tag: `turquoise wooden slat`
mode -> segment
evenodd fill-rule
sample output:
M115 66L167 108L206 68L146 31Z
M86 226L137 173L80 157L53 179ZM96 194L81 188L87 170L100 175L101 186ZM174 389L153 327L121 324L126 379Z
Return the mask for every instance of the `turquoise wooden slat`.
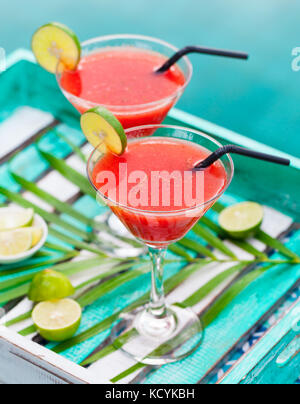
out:
M299 90L299 72L292 71L292 49L300 46L299 42L300 32L299 21L300 5L298 0L283 1L256 0L240 2L235 0L204 2L192 0L155 0L151 1L131 0L124 4L124 0L102 1L87 0L76 4L76 8L62 7L59 0L41 3L31 0L26 1L27 10L35 10L27 18L19 19L15 25L15 11L19 4L17 0L6 2L0 26L1 45L9 52L19 45L29 47L31 35L37 27L54 17L71 26L83 41L94 36L128 32L155 36L168 41L179 47L191 44L240 49L250 52L250 59L246 62L195 55L191 56L195 69L194 77L180 103L180 108L202 116L228 127L233 127L252 137L292 152L299 147ZM99 26L99 15L104 16Z
M238 156L234 156L236 164L236 175L231 187L232 193L236 193L245 199L250 199L259 200L263 203L270 204L287 215L292 215L295 219L299 219L299 212L300 188L295 186L299 180L299 164L298 160L292 157L294 167L289 168L276 166L276 176L274 176L274 165L263 162L255 161ZM33 107L52 112L54 116L69 125L78 129L78 115L73 108L64 98L58 89L54 78L49 74L27 60L22 60L15 64L4 74L0 75L0 83L1 87L7 85L5 78L14 74L16 82L20 81L14 96L10 95L10 99L15 99L15 104L20 102L20 93L28 92L27 96L22 95L22 102ZM192 117L177 110L171 112L171 117L168 121L175 124L192 126L201 130L205 130L214 135L223 142L234 141L238 144L241 139L244 143L244 137L242 138L237 134L230 132L230 137L226 129L207 124L203 126L203 122L196 117ZM6 99L0 98L1 111L6 111L10 108L6 103ZM24 83L30 81L31 86L26 88ZM248 146L255 146L251 141ZM276 185L280 183L280 188ZM290 195L294 196L291 200ZM259 147L263 147L259 143Z
M271 270L247 288L207 329L208 344L203 346L200 350L191 357L181 363L164 367L149 377L146 382L153 380L162 381L168 380L180 383L185 382L197 382L232 344L236 339L238 333L246 332L254 320L258 320L295 282L299 277L299 267L287 268L278 267ZM234 195L226 194L222 203L230 203L245 199L255 199L268 204L296 218L299 213L300 192L297 188L299 177L298 162L293 158L293 168L276 168L276 177L274 177L274 166L261 162L255 162L236 157L237 174L231 190ZM31 63L29 53L28 60L23 60L13 65L5 74L0 76L0 83L1 87L13 82L18 84L11 96L12 103L5 103L5 99L0 96L0 109L3 117L8 116L12 112L14 107L23 103L47 111L51 111L55 117L68 124L60 128L67 136L71 136L72 141L83 141L82 134L78 133L78 116L70 105L59 92L53 77ZM140 282L127 289L128 285L124 285L124 294L120 289L117 294L109 296L105 302L101 299L91 306L91 315L87 317L83 327L87 327L99 318L99 312L104 319L109 314L107 310L115 309L120 304L128 304L135 293L140 293ZM214 135L223 142L234 141L238 143L245 140L237 134L228 134L225 129L204 124L196 118L184 115L176 109L168 121L183 126L189 125L208 132L217 131ZM105 338L105 334L96 337L64 353L66 357L78 363ZM57 139L52 132L43 137L41 145L56 156L65 157L70 151L69 146L60 142L56 148ZM33 157L35 151L26 149L13 163L20 168L26 166L26 160ZM40 160L36 160L35 169L38 168L39 175L48 168ZM78 209L84 211L87 203L85 196L75 204ZM9 186L16 186L7 175L7 167L3 166L4 176ZM289 247L299 249L299 235L297 234ZM232 328L232 320L235 316L239 324L236 334ZM27 179L35 179L34 175L30 170L26 174ZM14 56L14 61L23 56L20 52ZM91 215L97 207L91 202ZM118 301L121 292L124 299L123 303ZM145 282L143 287L149 287L149 282ZM76 130L69 130L69 125ZM4 76L8 77L7 81L3 80ZM270 289L266 290L266 283ZM27 157L21 157L27 153Z
M284 158L291 159L291 163L294 168L300 169L300 159L296 157L293 157L290 155L272 147L230 130L220 126L196 116L180 110L176 109L172 109L169 113L168 117L176 120L180 122L184 122L188 125L196 128L208 134L213 135L227 141L229 143L236 143L244 147L247 147L264 153L275 154Z
M236 155L233 156L235 167L235 176L230 188L230 193L238 195L244 199L257 201L270 206L292 217L299 222L300 218L300 187L295 185L299 182L299 176L300 160L292 156L286 155L279 151L246 138L238 134L205 121L177 110L172 110L166 122L171 124L188 126L198 130L203 131L211 135L222 144L234 143L240 145L262 151L270 152L274 154L283 155L291 159L293 165L289 168L251 159ZM289 195L293 195L292 200Z
M30 146L21 153L15 156L9 165L10 170L16 173L16 174L20 173L24 178L30 181L33 181L39 177L49 168L49 164L45 160L41 158L40 154L38 152L36 145ZM32 164L27 164L29 160Z
M145 382L149 384L163 383L166 379L170 383L178 384L183 383L196 383L206 375L218 360L232 348L248 330L252 327L271 309L274 304L286 294L299 279L300 275L300 265L290 267L284 266L278 266L265 273L250 285L226 307L220 315L206 328L204 341L202 347L196 352L188 358L180 362L173 364L164 366L147 377ZM295 251L299 251L300 247L300 231L298 231L294 238L287 245ZM278 257L277 253L274 257Z
M129 282L104 296L85 309L81 326L78 333L82 332L103 320L118 311L124 308L142 296L148 291L150 290L150 272L149 274L143 275ZM62 353L62 355L76 363L81 363L86 358L109 336L110 330L108 330ZM179 271L184 266L181 264L175 263L177 264L170 264L166 266L165 279L167 279ZM50 348L54 346L54 344L50 344L46 346Z
M300 344L299 340L300 302L298 301L275 326L271 328L268 332L254 347L248 354L244 355L238 363L220 382L220 384L293 384L300 372Z

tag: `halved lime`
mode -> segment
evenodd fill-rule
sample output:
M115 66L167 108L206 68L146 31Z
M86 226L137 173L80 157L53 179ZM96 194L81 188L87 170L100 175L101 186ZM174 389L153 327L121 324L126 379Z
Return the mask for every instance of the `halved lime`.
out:
M33 223L34 213L33 209L24 209L4 208L0 208L0 232L7 231L29 226Z
M82 313L81 307L76 301L69 299L62 299L64 300L42 302L35 307L32 314L32 319L38 331L42 337L48 341L59 342L69 339L76 333L80 325Z
M219 217L219 221L220 225L232 238L241 239L245 239L255 235L259 229L262 223L264 215L264 210L262 206L257 203L253 202L244 202L228 207L222 211Z
M52 22L41 27L34 33L31 44L33 52L38 63L45 69L51 73L56 73L58 64L60 61L64 67L70 70L75 70L80 60L81 52L81 45L75 33L65 25L56 22Z
M70 296L74 294L75 290L70 281L64 274L49 269L35 275L32 281L28 295L29 299L35 302L39 302L51 300L62 299Z
M35 247L41 240L43 236L43 232L42 228L38 227L31 227L32 235L32 247Z
M20 229L14 230L7 232L0 232L0 256L4 256L6 257L11 256L15 256L23 253L31 249L32 245L32 231L28 228L24 228Z
M98 107L91 109L84 113L81 118L81 128L88 141L94 148L98 148L104 152L106 148L113 153L119 155L123 154L125 152L127 145L127 137L121 124L115 116L108 110L102 107Z

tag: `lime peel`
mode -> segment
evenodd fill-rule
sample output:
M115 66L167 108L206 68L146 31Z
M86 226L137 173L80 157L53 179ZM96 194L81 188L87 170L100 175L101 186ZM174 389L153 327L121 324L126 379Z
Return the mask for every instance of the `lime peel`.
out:
M31 301L38 302L61 299L71 296L76 292L70 281L65 275L59 272L49 269L48 269L35 275L30 286L28 297Z

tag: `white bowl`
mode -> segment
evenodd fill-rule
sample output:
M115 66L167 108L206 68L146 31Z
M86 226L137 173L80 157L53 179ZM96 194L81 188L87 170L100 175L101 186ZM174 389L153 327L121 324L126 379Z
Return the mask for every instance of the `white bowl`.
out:
M0 264L12 264L27 260L37 253L44 245L47 239L48 235L48 227L46 223L42 217L36 214L34 216L33 226L35 226L41 228L43 232L43 235L40 241L36 246L29 250L23 253L17 255L11 256L1 256L0 254ZM1 272L1 267L0 270Z

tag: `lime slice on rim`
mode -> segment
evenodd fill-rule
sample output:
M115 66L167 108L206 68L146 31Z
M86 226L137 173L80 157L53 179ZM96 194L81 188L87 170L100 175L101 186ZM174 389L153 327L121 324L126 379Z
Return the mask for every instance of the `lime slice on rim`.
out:
M0 232L0 256L5 256L5 257L18 255L30 250L32 246L32 233L31 229L27 228L20 229L14 230L7 232Z
M81 52L81 45L75 33L65 25L56 22L52 22L41 27L34 33L31 44L33 52L38 63L45 69L51 73L56 73L58 64L59 60L64 67L70 70L75 70L80 60Z
M264 215L264 211L262 206L257 203L253 202L244 202L228 207L222 211L219 217L219 221L220 225L232 238L241 239L245 239L255 235L261 226L263 219Z
M80 325L82 313L81 307L76 301L69 299L62 299L64 300L42 302L35 307L32 313L32 319L38 331L43 338L48 341L61 342L70 339L77 331Z
M14 210L13 208L0 208L0 232L12 230L17 229L23 227L31 226L34 218L34 209L18 209Z
M75 290L70 281L64 274L54 271L49 269L37 274L33 279L30 288L28 295L29 299L35 302L39 302L58 299L62 299L70 296L74 294Z
M115 116L108 110L102 107L97 107L92 109L91 109L84 113L81 118L81 128L89 143L95 148L97 148L104 152L106 149L119 156L125 152L127 145L127 137L121 124Z

